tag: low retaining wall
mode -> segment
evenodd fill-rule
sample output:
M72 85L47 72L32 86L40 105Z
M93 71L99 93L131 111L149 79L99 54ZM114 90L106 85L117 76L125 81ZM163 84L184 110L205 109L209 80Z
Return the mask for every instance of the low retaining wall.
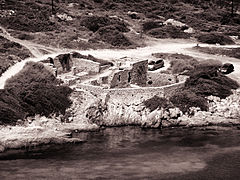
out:
M102 88L104 87L81 84L77 87L87 91L88 91L97 96L101 94L108 94L108 97L112 99L113 100L119 101L126 104L134 102L138 103L150 98L156 95L156 96L169 98L173 93L175 90L179 88L184 86L185 81L169 85L158 87L150 87L130 88L122 88L106 89Z

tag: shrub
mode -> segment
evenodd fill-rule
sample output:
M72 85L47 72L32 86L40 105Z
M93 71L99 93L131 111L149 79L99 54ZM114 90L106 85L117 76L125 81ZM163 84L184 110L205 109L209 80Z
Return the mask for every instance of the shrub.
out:
M205 96L214 95L212 96L217 96L221 98L225 98L230 95L232 94L231 88L232 89L237 89L239 86L237 82L226 76L225 76L218 72L218 66L209 66L207 67L197 67L191 75L189 79L185 82L185 88L190 89L198 95Z
M220 33L210 33L206 34L202 34L198 36L197 37L198 41L203 42L201 43L214 44L226 45L229 44L235 44L233 40L230 37Z
M119 30L116 26L107 26L105 27L101 27L97 32L100 37L99 39L103 41L104 42L111 44L111 45L119 47L128 46L132 45L132 44L128 38L120 31Z
M24 67L20 72L7 81L6 85L4 90L0 90L0 124L15 124L18 119L23 119L27 116L32 116L38 114L48 116L53 113L59 114L60 113L64 114L66 109L72 104L69 98L68 98L72 91L69 87L61 86L57 86L57 81L55 77L49 71L45 69L43 65L39 63L29 62Z
M208 109L208 104L207 99L202 96L197 95L197 94L192 91L187 89L177 91L171 98L170 96L170 101L173 105L177 107L184 113L188 113L190 108L193 107L198 107L203 111L207 111Z
M148 34L152 36L152 37L159 38L181 38L185 39L190 38L190 35L189 34L182 31L181 28L170 25L166 25L164 26L159 28L155 28L149 31L148 30Z
M8 40L3 37L0 36L0 73L0 77L2 73L3 73L10 67L14 64L22 59L24 59L31 56L30 55L31 53L24 47L17 43L13 42L12 42Z
M52 84L56 84L57 82L56 78L51 72L46 69L42 63L28 62L21 71L11 78L6 81L5 88L8 89L16 89L16 87L23 87L28 86L32 83L39 83Z
M82 17L80 24L83 26L87 27L90 30L94 32L95 32L99 29L106 26L112 25L121 32L127 32L130 30L127 27L126 23L117 19L118 18L110 18L106 16L84 16L86 17Z
M151 112L158 108L168 108L172 107L171 103L168 101L169 100L163 97L162 97L155 96L143 102L146 107L146 108L150 109Z

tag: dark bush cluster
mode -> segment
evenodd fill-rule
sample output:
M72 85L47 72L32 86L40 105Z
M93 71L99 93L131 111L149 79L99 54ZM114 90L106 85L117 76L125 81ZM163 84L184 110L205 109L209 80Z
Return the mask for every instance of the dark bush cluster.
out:
M62 86L58 86L56 78L46 69L42 64L30 62L24 66L23 70L22 70L12 78L6 82L5 89L1 90L0 97L0 124L15 124L18 119L23 119L28 116L32 116L36 114L47 116L53 113L60 114L64 114L66 109L71 105L71 101L68 97L72 91L69 87Z
M197 37L198 41L203 42L201 43L214 44L226 45L229 44L235 44L233 40L230 37L220 33L210 33L206 34L202 34L198 36Z
M144 104L146 108L150 109L151 112L158 108L164 108L164 109L168 108L173 107L172 105L167 98L155 96L143 102L143 104Z
M132 42L120 31L119 30L118 26L114 26L110 25L111 26L101 27L97 32L97 33L99 36L99 40L100 40L107 43L111 44L112 46L119 47L126 47L132 45Z
M159 28L155 28L147 32L149 33L146 33L156 38L172 38L176 39L177 38L181 38L185 39L190 38L190 34L184 32L180 27L176 27L171 25L167 25L163 26Z
M2 8L5 9L14 10L15 14L11 16L4 17L0 17L0 21L2 25L6 26L8 28L16 30L31 32L51 31L56 29L57 25L49 20L49 18L51 15L51 8L50 3L48 6L47 4L40 6L36 3L29 0L25 1L21 0L18 0L13 3L10 1L5 1Z
M82 17L80 24L83 26L87 27L90 30L94 32L95 32L99 29L103 27L112 25L112 26L116 27L117 30L121 32L128 32L129 30L126 23L116 18L111 18L107 16L84 16L86 17Z
M180 90L175 93L170 99L170 101L175 105L173 106L179 107L182 112L189 112L189 108L192 107L198 107L205 112L208 108L208 102L206 98L206 96L210 96L211 95L216 96L221 98L225 98L230 95L232 94L232 89L236 89L239 88L239 84L235 81L224 75L218 71L219 67L218 65L213 65L209 66L205 65L200 65L195 67L190 76L185 83L185 86Z

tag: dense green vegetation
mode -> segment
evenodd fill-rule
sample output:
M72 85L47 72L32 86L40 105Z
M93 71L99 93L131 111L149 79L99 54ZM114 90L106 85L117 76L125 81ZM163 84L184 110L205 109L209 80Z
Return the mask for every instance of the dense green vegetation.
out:
M36 114L47 116L51 115L53 113L60 114L64 114L66 109L72 104L68 97L72 91L69 87L63 86L58 86L58 82L53 74L46 69L43 64L40 63L28 62L20 72L6 82L5 89L1 90L0 97L0 124L15 124L18 119L23 119L28 116L32 116Z

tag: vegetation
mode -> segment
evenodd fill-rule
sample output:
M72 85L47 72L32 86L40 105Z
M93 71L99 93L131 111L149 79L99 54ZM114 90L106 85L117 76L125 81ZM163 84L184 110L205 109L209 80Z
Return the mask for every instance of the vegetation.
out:
M163 97L161 97L155 96L143 102L146 107L146 108L150 109L151 112L155 110L156 109L164 108L164 109L172 107L172 105L169 101L169 100Z
M198 41L203 42L201 43L214 44L226 45L229 44L235 44L233 40L230 37L223 34L217 33L209 33L207 34L202 34L198 36L197 37Z
M179 107L182 112L189 112L189 108L192 107L198 107L205 112L208 108L208 102L206 98L206 96L210 96L211 95L216 96L221 98L225 98L230 95L232 94L232 89L237 89L240 85L235 81L226 76L225 76L219 72L218 73L219 65L215 65L201 64L194 68L194 70L190 71L190 76L185 83L185 86L180 90L175 93L170 99L170 101L175 105L173 106Z
M184 38L182 39L190 38L190 34L184 32L180 27L176 27L171 25L166 25L164 26L163 26L159 28L155 28L149 31L148 32L147 34L153 37L158 38Z
M31 53L25 48L19 44L14 42L12 42L0 36L0 62L1 60L0 67L0 75L5 72L8 68L17 62L30 56Z
M62 0L54 1L54 9L53 14L51 1L45 0L39 0L35 1L27 0L20 0L16 1L10 0L2 0L0 3L1 8L0 15L0 24L5 27L11 29L13 34L20 34L20 39L27 39L47 45L58 46L66 48L76 48L81 49L94 48L125 47L141 45L145 42L141 39L145 37L132 32L142 32L147 35L159 38L189 38L190 34L184 33L184 29L177 27L167 25L162 26L162 22L170 18L181 22L194 29L197 35L199 32L212 33L221 33L224 35L239 35L240 15L236 13L239 5L238 1L234 0L234 8L231 7L230 1L214 0L205 1L201 0L194 1L192 0L151 0L147 1L143 0L84 0L80 1L72 0ZM133 19L129 16L128 12L139 15L137 19ZM115 39L122 41L120 44L115 44ZM135 31L129 31L130 27ZM60 18L62 17L71 17L69 18ZM106 29L107 33L103 33ZM115 38L113 42L112 38Z
M236 58L240 59L240 48L223 48L225 49L221 48L207 47L195 47L195 49L201 52L207 53L210 54L219 55L223 55Z
M97 39L110 44L113 46L118 47L127 47L133 44L132 43L119 29L121 29L122 28L118 26L114 26L110 25L111 26L101 27L97 32L97 33L99 36Z
M1 90L0 101L0 124L15 124L18 119L23 119L28 116L32 116L36 114L47 116L53 113L60 114L64 114L66 109L72 104L68 97L72 91L69 87L61 86L56 85L58 82L52 73L45 69L43 64L40 63L28 62L20 72L6 82L5 89Z

